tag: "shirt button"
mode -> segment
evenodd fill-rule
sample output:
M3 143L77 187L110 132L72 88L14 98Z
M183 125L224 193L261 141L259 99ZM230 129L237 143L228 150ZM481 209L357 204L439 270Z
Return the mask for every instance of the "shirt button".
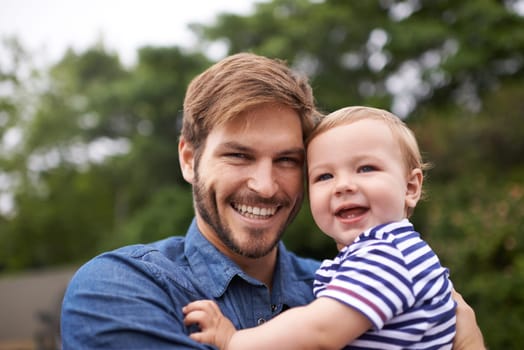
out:
M277 307L277 305L273 304L271 306L271 311L274 312L276 311Z
M262 318L260 318L257 320L257 324L260 325L266 322L266 320Z

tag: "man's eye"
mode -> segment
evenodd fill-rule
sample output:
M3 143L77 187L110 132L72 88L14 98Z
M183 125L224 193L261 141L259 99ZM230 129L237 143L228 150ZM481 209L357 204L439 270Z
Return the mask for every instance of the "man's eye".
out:
M289 165L293 166L302 165L302 161L294 157L282 157L277 159L278 163L286 164Z
M246 154L242 153L229 153L225 155L226 157L238 159L246 159L248 158Z
M360 167L359 166L358 172L364 173L369 172L376 171L377 169L377 168L371 165L365 165Z

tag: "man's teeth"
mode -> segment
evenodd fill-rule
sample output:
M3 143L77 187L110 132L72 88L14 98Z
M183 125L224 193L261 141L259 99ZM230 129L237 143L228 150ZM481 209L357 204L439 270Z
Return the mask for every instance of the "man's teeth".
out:
M236 210L240 212L243 215L248 215L257 216L268 217L273 215L276 211L276 207L270 208L264 208L252 206L243 205L235 204L234 206Z

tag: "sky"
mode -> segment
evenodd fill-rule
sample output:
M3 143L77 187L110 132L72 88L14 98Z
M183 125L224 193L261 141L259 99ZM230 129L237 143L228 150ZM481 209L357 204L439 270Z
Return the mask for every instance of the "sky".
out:
M256 0L0 0L0 39L10 36L16 36L25 48L35 55L43 64L55 62L62 57L65 50L70 47L77 51L87 48L102 40L106 48L117 51L124 64L133 64L136 59L136 49L144 45L162 46L178 46L191 47L196 41L187 25L192 22L211 24L218 14L224 12L242 14L250 14L254 9Z

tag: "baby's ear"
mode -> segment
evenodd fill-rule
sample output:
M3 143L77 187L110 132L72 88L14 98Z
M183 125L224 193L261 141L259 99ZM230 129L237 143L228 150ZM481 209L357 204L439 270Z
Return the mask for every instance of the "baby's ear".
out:
M405 203L406 208L415 208L422 194L423 174L422 170L420 168L416 168L411 171L407 178L406 194Z

